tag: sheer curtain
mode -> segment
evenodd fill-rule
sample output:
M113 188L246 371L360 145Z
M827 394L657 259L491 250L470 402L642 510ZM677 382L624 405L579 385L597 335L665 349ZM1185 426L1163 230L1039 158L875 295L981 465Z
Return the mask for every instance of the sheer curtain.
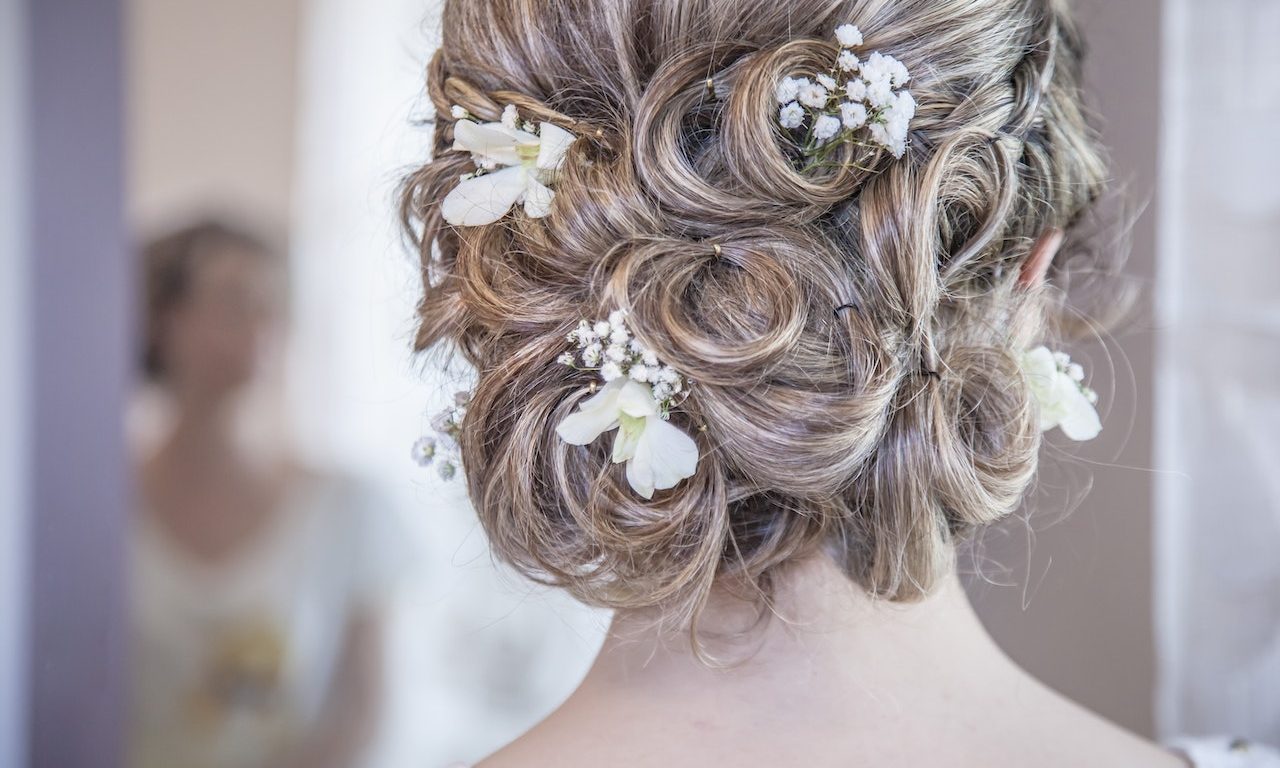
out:
M376 482L395 509L418 555L391 632L388 666L391 701L387 730L371 765L433 767L481 757L532 724L572 690L599 645L604 618L556 594L536 590L494 567L463 489L411 464L408 450L433 413L451 397L455 385L433 366L410 360L417 271L397 232L393 194L401 171L427 158L431 129L412 126L413 119L429 117L423 90L439 9L419 0L312 0L305 10L293 264L295 330L288 401L302 446L315 461L353 471Z
M1280 95L1280 4L1271 0L1169 0L1166 21L1166 105L1159 302L1162 334L1158 390L1157 616L1161 681L1157 708L1163 734L1225 732L1280 744L1280 386Z

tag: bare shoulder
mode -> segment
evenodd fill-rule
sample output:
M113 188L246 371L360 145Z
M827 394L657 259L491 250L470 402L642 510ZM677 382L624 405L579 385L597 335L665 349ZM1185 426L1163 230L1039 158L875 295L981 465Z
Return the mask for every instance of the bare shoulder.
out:
M1188 761L1054 694L1045 697L1029 696L1021 702L1030 712L994 709L975 719L953 712L950 718L940 717L941 712L917 712L915 717L886 717L884 712L847 712L799 724L781 710L725 719L709 714L714 708L705 706L700 717L676 705L668 707L636 706L641 703L616 699L587 707L570 704L473 768L596 768L603 764L618 768L690 768L729 764L746 768L774 768L779 765L847 766L852 765L944 765L959 768L1036 765L1042 768L1075 768L1081 765L1116 766L1120 768L1187 768Z

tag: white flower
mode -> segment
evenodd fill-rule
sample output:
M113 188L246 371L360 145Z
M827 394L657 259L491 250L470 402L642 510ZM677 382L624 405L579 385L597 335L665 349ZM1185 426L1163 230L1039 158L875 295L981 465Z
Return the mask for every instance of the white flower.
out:
M565 418L556 428L557 434L568 443L575 445L587 445L606 432L617 430L611 456L614 463L627 462L626 473L630 486L644 498L651 499L655 490L668 489L694 474L699 456L697 445L691 437L662 418L661 408L649 386L628 378L619 378L613 380L591 398L580 404L578 411Z
M838 41L843 48L850 48L863 45L863 36L858 27L852 24L845 24L838 27L835 32Z
M478 167L492 170L459 183L444 199L441 210L446 221L456 226L478 226L493 223L505 215L516 204L523 204L526 215L535 219L548 215L555 193L547 186L553 182L562 166L568 150L576 139L573 134L550 123L541 123L537 134L512 127L506 118L513 108L508 107L502 123L481 123L463 119L455 124L454 150L470 152Z
M854 79L847 82L845 86L846 93L850 101L860 102L866 100L867 90L867 83L861 79Z
M816 120L814 126L814 137L821 142L827 141L834 137L839 131L841 127L841 120L831 115L821 115Z
M841 104L841 122L846 129L855 130L866 124L868 117L867 110L863 104L854 102L845 102Z
M905 65L891 55L881 53L877 51L872 53L865 62L861 64L860 70L864 78L871 82L883 80L892 87L899 88L910 82L910 75Z
M557 362L562 365L569 366L573 366L577 363L574 356L571 352L566 352L557 357Z
M866 95L866 99L873 107L882 109L888 106L894 101L895 95L887 79L880 79L869 82Z
M905 90L897 93L894 102L891 107L893 119L909 122L916 114L917 103L910 92Z
M892 84L895 88L900 88L906 85L911 79L909 72L904 64L893 56L885 54L884 57L888 62L888 66L891 74Z
M618 362L609 359L601 368L600 371L601 378L607 382L611 382L622 377L622 371Z
M870 131L874 141L889 149L897 159L905 153L910 121L915 116L916 102L908 91L897 92L882 112L877 121L870 126Z
M519 129L519 120L518 111L514 104L509 104L504 109L501 116L500 121L503 127L511 131L515 131Z
M815 77L817 82L829 91L837 90L838 86L836 80L831 76L824 74L820 74Z
M469 111L459 105L451 105L451 116L455 119L465 119L470 117Z
M900 158L905 154L907 134L905 124L900 122L890 123L878 122L870 124L869 129L874 142L890 150L895 158Z
M776 88L775 95L779 104L785 104L796 99L801 84L799 80L790 77L786 77L781 80Z
M650 370L645 364L633 364L629 371L629 376L633 379L639 382L648 382L650 378Z
M854 52L850 50L844 50L839 55L837 59L837 65L839 69L848 72L853 72L857 70L860 63L858 58Z
M598 343L592 343L583 349L582 356L584 365L593 368L599 366L602 360L603 350L602 346Z
M800 87L798 93L798 101L804 105L816 109L820 109L825 108L829 97L827 89L820 85L815 83L811 83L806 80Z
M1022 368L1030 390L1039 410L1040 427L1044 432L1058 426L1069 439L1080 441L1088 440L1097 436L1101 430L1101 423L1095 408L1096 394L1074 378L1069 358L1061 353L1054 354L1043 345L1023 353Z
M783 128L792 129L799 128L803 123L805 112L798 102L793 101L781 108L779 115L779 121Z
M414 444L412 448L411 455L416 463L424 467L429 465L435 457L436 449L436 440L430 437L420 437Z

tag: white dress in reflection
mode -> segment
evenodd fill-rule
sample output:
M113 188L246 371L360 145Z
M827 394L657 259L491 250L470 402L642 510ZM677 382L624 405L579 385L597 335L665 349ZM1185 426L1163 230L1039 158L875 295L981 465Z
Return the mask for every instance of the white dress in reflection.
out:
M263 532L223 562L215 565L194 561L175 547L146 515L136 516L133 539L131 596L133 617L132 696L131 768L264 768L275 765L318 718L351 614L359 605L381 599L406 555L388 511L358 483L318 478L297 485Z

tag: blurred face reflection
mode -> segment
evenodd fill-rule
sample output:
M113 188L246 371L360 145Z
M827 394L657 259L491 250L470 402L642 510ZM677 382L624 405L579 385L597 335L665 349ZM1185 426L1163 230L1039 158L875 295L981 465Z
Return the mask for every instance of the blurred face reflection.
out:
M266 255L237 247L226 246L194 264L186 296L172 307L164 321L160 342L169 384L181 396L219 400L243 388L255 378L264 350L277 329L278 317L276 305L280 295L280 274Z

